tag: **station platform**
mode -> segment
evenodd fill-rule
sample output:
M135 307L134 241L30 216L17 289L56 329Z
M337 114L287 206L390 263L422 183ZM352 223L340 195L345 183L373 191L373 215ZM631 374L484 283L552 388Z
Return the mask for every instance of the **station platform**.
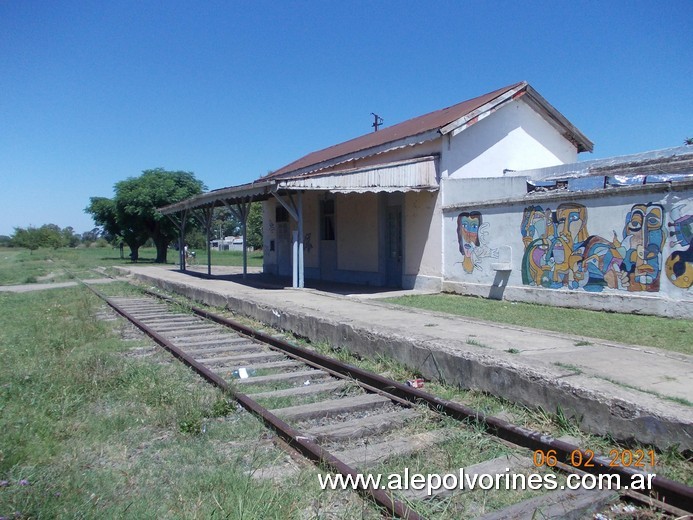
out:
M327 284L299 290L284 286L287 281L264 275L257 269L250 269L245 278L238 267L213 267L211 277L207 277L207 267L197 266L182 272L175 266L145 266L118 268L144 283L185 295L199 302L224 307L278 329L291 331L314 342L325 341L364 356L389 356L408 366L423 377L486 392L514 402L555 412L559 409L567 416L576 418L584 430L622 440L650 444L662 449L673 447L685 451L693 448L693 356L657 349L495 323L392 305L379 300L386 297L419 293L415 291L387 291L381 288Z

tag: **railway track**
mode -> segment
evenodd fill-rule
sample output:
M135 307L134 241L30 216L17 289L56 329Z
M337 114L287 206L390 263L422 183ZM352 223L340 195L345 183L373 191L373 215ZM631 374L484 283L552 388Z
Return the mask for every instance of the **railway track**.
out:
M613 465L613 458L599 456L565 441L548 437L411 387L292 344L192 305L188 313L175 309L174 301L151 292L135 297L108 297L89 287L119 313L211 383L229 393L242 407L261 418L287 445L330 472L356 480L374 468L389 468L383 480L410 488L396 491L363 482L355 488L393 516L409 519L422 518L423 503L438 500L456 501L473 484L483 489L500 488L500 494L512 483L525 482L528 474L539 475L533 489L543 491L487 515L471 500L463 501L454 517L507 518L601 518L609 518L608 511L626 511L635 504L666 518L685 518L693 512L693 487L650 474L626 464ZM508 448L490 458L464 468L446 466L434 454L430 458L434 468L416 486L406 468L389 466L388 461L411 457L428 458L461 435L479 442ZM622 483L647 482L651 490L610 490L562 489L570 475L589 483L616 475ZM297 469L294 463L261 468L254 478L289 479ZM556 488L547 492L546 482L554 480Z

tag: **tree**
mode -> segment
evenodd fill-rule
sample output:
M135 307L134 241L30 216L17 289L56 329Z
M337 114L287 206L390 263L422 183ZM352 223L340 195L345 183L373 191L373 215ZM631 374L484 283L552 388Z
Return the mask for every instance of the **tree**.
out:
M108 233L121 236L131 249L131 257L135 262L138 257L138 250L148 238L152 239L157 250L156 263L166 263L168 244L177 237L178 231L169 218L158 212L156 208L175 203L201 193L204 188L203 183L195 178L193 172L175 171L167 171L161 168L142 171L142 176L129 178L115 184L115 195L114 199L92 198L91 203L84 211L93 215L96 223L103 226Z
M32 252L40 247L49 247L57 249L65 245L65 240L60 227L54 224L46 224L38 228L33 227L23 228L17 227L11 239L12 246L17 247L23 247L27 248Z
M247 246L251 247L256 250L263 248L263 212L262 203L256 202L250 205L250 208L246 223L246 234Z
M220 207L215 209L214 219L212 220L211 235L221 239L227 236L237 236L241 234L241 224L234 214L225 207Z
M84 232L81 236L81 240L84 244L88 246L92 243L97 241L103 235L99 227L96 227L91 230Z
M40 247L52 247L53 249L57 249L65 245L65 241L60 227L54 224L46 224L38 228Z
M40 241L40 233L38 229L31 226L27 228L14 228L14 233L11 239L11 243L13 247L23 247L29 249L31 254L41 246Z
M142 230L128 225L128 218L119 219L116 203L114 200L102 197L91 197L89 206L85 208L85 212L91 214L96 224L103 227L103 235L110 242L115 245L120 245L122 254L122 243L127 244L131 252L130 257L135 263L138 259L138 250L146 241L148 237Z
M71 248L75 248L79 244L81 240L81 236L75 233L73 228L70 226L62 229L61 233L63 241L63 245Z

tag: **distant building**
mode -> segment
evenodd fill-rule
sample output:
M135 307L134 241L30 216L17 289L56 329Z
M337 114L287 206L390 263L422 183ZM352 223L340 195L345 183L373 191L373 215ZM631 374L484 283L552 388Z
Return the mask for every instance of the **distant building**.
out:
M220 251L243 251L243 236L228 236L221 239L217 239L210 241L211 248ZM253 250L250 247L249 250Z

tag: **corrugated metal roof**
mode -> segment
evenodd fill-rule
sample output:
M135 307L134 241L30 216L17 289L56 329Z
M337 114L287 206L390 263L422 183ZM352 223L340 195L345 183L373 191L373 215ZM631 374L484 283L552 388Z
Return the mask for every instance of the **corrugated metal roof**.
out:
M618 156L553 166L536 169L520 170L512 173L513 176L527 176L533 180L551 181L607 174L631 172L635 174L676 174L693 169L693 146L688 145L622 156Z
M277 180L279 189L322 190L343 193L358 192L356 193L394 191L433 191L439 188L437 169L437 158L433 156L427 156L413 159L359 168L289 178Z
M158 209L163 214L173 214L185 210L194 209L204 207L215 207L224 205L222 201L247 202L258 200L263 200L271 196L272 190L275 188L276 182L272 181L261 182L259 181L238 186L228 187L210 191Z
M516 98L528 93L535 108L542 109L556 125L561 126L563 133L575 143L579 151L592 150L592 143L540 96L525 82L520 82L472 99L403 122L309 154L261 178L266 180L309 173L351 159L356 155L363 157L389 150L388 144L395 148L434 139L444 133L452 131L459 126L465 128L483 117L488 110L493 110L496 105Z

